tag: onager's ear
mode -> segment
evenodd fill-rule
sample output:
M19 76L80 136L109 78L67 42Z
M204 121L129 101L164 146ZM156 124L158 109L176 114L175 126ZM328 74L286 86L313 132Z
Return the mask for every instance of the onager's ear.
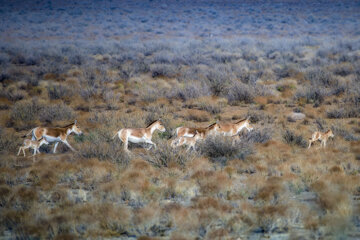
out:
M250 120L250 116L248 116L246 120L249 121Z
M196 135L200 133L196 130L195 133Z
M74 124L77 124L77 120L75 118Z

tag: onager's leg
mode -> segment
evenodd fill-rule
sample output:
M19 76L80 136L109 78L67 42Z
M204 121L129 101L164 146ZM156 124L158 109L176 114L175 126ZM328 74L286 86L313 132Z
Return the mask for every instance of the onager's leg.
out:
M35 151L33 151L33 155L36 155L37 149L35 146L33 150Z
M20 147L18 152L17 155L18 157L22 149L22 147Z
M63 140L62 142L66 144L72 151L76 152L76 150L72 147L71 146L67 141L68 140Z
M25 149L28 149L26 147L22 147L22 149L24 156L26 156L25 151Z
M313 141L311 140L309 140L309 143L308 150L311 146Z
M128 148L128 136L126 136L125 139L123 139L119 138L124 142L124 149L125 151L129 151Z
M326 145L326 141L328 140L324 139L323 142L323 146L325 149Z
M60 142L56 142L54 146L53 153L56 153L56 149L59 143Z
M146 139L145 142L149 144L150 144L152 145L148 148L146 149L149 150L153 147L151 146L154 146L156 150L156 144L154 143L150 140Z

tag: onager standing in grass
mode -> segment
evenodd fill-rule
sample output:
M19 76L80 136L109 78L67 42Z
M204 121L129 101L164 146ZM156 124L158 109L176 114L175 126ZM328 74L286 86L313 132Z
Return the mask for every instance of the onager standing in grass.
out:
M254 129L253 128L250 124L250 117L246 118L248 119L244 119L239 121L235 123L225 123L219 124L220 126L220 130L219 128L218 132L224 135L225 136L234 136L238 134L243 128L246 128L249 132Z
M173 148L184 145L187 145L188 147L187 151L188 151L192 148L193 150L197 150L195 149L195 145L199 139L200 140L201 140L205 138L205 134L204 132L200 133L197 130L195 134L193 137L188 137L184 136L178 137L171 142L171 145Z
M75 151L75 149L71 147L69 143L67 141L67 136L71 134L73 132L79 135L83 133L77 125L77 121L75 119L75 122L71 124L64 127L37 127L31 130L27 135L31 134L32 132L32 140L40 140L38 139L44 138L50 143L55 142L55 147L54 145L53 153L56 153L56 149L59 142L63 142L65 144L73 151Z
M212 134L217 132L219 128L220 128L218 123L214 123L205 128L195 128L183 127L179 127L175 129L176 135L178 137L194 137L197 131L198 132L204 134L205 138L208 134Z
M49 143L45 140L47 139L42 139L39 141L35 140L25 139L23 143L23 146L20 147L17 155L19 155L22 149L24 155L25 157L25 149L32 148L34 151L33 155L36 155L36 153L40 153L39 150L40 147L44 144L48 145L47 144Z
M113 140L118 134L119 139L124 143L124 147L125 151L128 151L128 143L129 141L133 143L146 143L151 144L148 150L153 146L156 148L156 144L151 141L153 133L156 130L163 132L167 131L160 120L156 120L145 128L124 128L119 130L113 137Z
M321 141L321 144L325 149L327 140L331 137L332 137L333 139L334 135L331 129L324 133L318 132L320 131L315 131L312 136L313 137L309 138L309 143L308 150L311 147L312 143L318 140Z

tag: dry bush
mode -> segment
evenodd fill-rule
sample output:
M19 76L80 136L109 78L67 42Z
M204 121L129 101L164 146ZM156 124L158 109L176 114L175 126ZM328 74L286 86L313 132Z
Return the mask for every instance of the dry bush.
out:
M81 141L79 148L78 156L86 158L97 158L102 161L107 160L111 161L120 165L121 166L126 166L130 160L130 156L124 151L122 146L119 146L119 142L109 139L108 133L104 132L104 128L87 133Z
M44 106L43 104L38 101L39 100L32 98L34 99L28 100L23 100L16 103L12 108L10 114L10 121L12 126L13 124L15 128L19 130L26 129L35 126L36 121L38 118L40 112Z
M153 150L147 154L142 156L144 159L152 164L157 167L172 167L177 166L183 168L188 161L192 161L196 156L197 154L194 152L188 153L185 149L181 148L175 148L175 149L171 147L167 140L161 140L161 141L157 143L157 146L155 150Z
M200 152L211 159L213 162L217 162L223 165L226 165L227 161L234 159L244 159L253 152L251 143L247 141L233 142L232 138L220 136L209 136L206 140L202 141L199 145ZM247 139L249 140L252 138L250 137Z
M67 121L74 120L76 115L72 108L63 103L59 104L56 104L48 105L42 108L39 113L39 120L43 122L47 122L50 123L54 121Z
M228 88L225 96L228 100L230 104L234 104L240 102L248 103L252 103L255 96L254 91L252 87L246 84L239 82L232 82L232 83Z
M68 87L61 84L56 85L52 84L50 84L47 88L49 98L53 100L60 99L64 100L68 100L74 93L73 89Z
M191 121L201 122L205 122L209 121L210 117L208 113L203 111L191 109L187 111L187 115L185 117L186 120Z
M308 146L308 142L300 135L296 135L295 133L290 130L287 129L283 134L283 139L285 142L286 143L291 145L295 145L300 147L305 148Z

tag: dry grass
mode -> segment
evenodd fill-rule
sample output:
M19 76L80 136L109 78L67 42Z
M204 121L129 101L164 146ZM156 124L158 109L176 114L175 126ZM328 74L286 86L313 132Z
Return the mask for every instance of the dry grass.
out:
M241 46L231 40L224 42L218 40L206 43L190 42L173 49L174 45L157 42L127 48L118 45L114 53L106 48L103 53L90 54L85 51L56 64L64 68L46 67L39 75L32 75L44 65L23 66L12 63L23 59L16 57L4 68L10 77L1 75L0 94L0 236L10 233L11 238L70 238L211 239L261 238L279 234L298 239L302 236L313 238L345 238L354 232L359 233L358 206L360 160L358 106L358 45L352 41L352 49L334 44L330 50L320 42L311 44L307 41L283 47L262 42L257 44L243 42ZM76 118L84 132L84 136L69 136L68 140L79 152L71 153L63 144L59 145L59 154L49 153L52 146L41 148L41 154L34 157L16 157L15 153L23 140L21 136L37 125L60 126L68 124ZM237 141L221 136L210 137L198 145L197 151L187 152L183 148L174 149L169 145L178 126L204 127L218 120L233 122L249 115L254 129L250 134L245 130L239 134ZM129 144L130 153L124 152L122 142L110 139L119 129L144 127L160 117L168 131L164 133L154 132L153 140L157 145L157 149L145 150L141 144ZM307 151L308 139L315 130L324 131L331 128L336 134L325 149L318 149L319 143ZM303 113L307 116L302 121L288 121L287 116L294 111ZM192 52L192 43L199 52ZM339 48L339 52L329 54Z

